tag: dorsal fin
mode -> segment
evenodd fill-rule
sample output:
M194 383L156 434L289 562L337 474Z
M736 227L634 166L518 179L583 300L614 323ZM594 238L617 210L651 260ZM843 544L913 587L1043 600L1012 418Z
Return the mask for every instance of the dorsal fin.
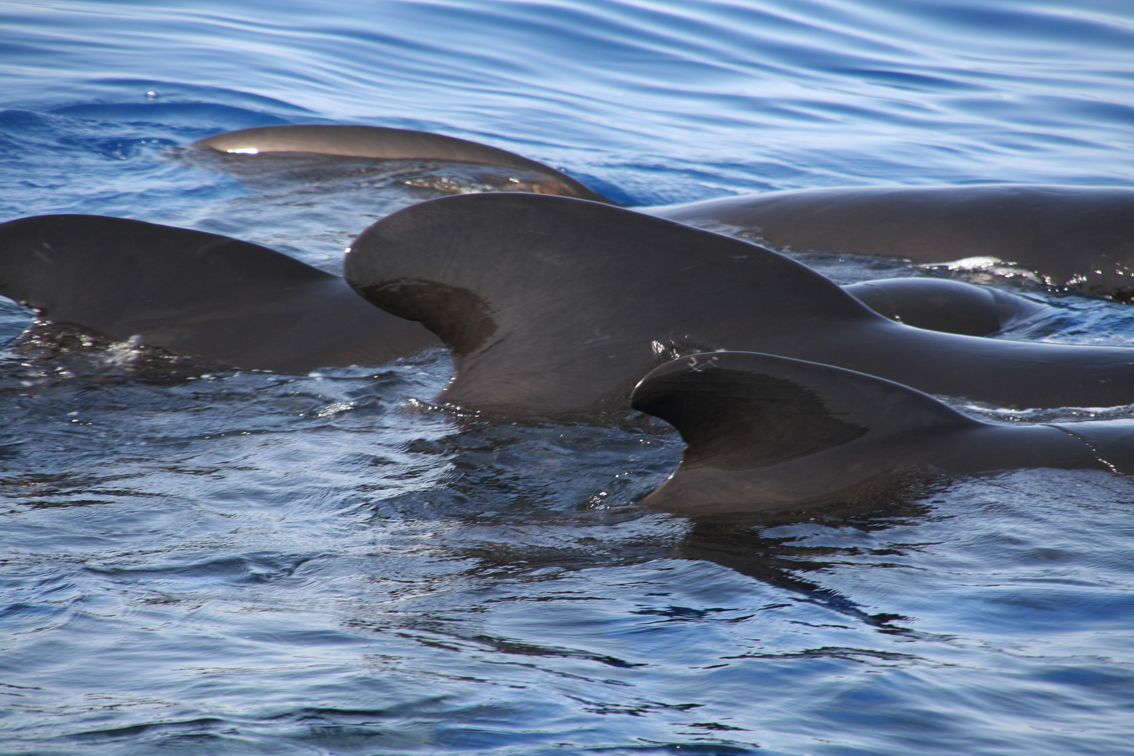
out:
M614 203L566 174L538 162L504 150L453 137L412 130L383 127L348 125L283 125L252 128L223 133L195 142L195 146L207 147L222 153L236 154L287 153L312 153L332 156L394 160L434 160L499 166L533 172L554 179L563 189L559 194L595 201Z
M832 366L757 353L719 352L684 357L653 370L634 388L632 407L665 420L679 430L687 445L682 465L689 467L704 465L731 470L770 466L871 437L944 428L972 428L981 425L926 394L894 382Z
M239 367L303 372L322 366L377 363L417 351L435 340L419 326L379 311L356 295L341 278L264 247L213 234L129 220L94 216L60 215L21 219L0 225L0 294L35 309L43 319L89 327L118 340L139 336L145 344L191 350Z
M456 377L439 398L472 409L543 416L627 409L630 390L650 369L682 355L720 350L761 352L834 365L882 377L935 394L962 396L1011 407L1108 406L1129 403L1134 395L1134 352L1126 348L1018 342L971 337L908 327L883 318L824 277L794 261L750 243L629 210L573 199L525 194L483 194L442 198L410 207L376 223L356 240L345 264L348 281L369 300L393 313L420 320L447 341L455 356Z
M439 399L473 409L548 415L627 408L630 389L650 368L679 355L764 339L766 343L799 341L791 332L793 324L832 328L857 319L881 319L827 279L782 256L741 241L623 209L567 198L514 194L485 194L438 199L404 209L374 224L355 241L343 267L347 279L365 298L397 315L419 320L444 339L454 353L456 375Z

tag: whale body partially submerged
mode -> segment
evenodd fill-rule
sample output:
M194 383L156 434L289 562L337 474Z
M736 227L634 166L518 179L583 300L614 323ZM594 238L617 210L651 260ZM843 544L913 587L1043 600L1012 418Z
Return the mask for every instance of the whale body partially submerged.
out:
M646 506L683 515L748 514L761 511L795 509L881 493L888 495L917 478L938 473L978 473L1024 467L1107 470L1129 475L1134 472L1134 419L1004 426L971 419L926 394L889 381L836 367L763 354L720 352L682 357L651 372L634 388L632 406L673 424L687 443L683 458L669 480L642 500Z
M1134 188L994 184L940 187L847 187L774 192L717 199L648 209L660 217L724 231L739 232L780 249L881 256L904 259L921 264L939 264L974 258L1014 265L1036 274L1043 284L1126 300L1134 298Z
M780 250L881 256L930 265L972 260L974 265L1016 268L1030 273L1043 284L1126 301L1134 298L1134 188L1014 184L982 184L957 186L867 186L778 191L641 209L657 216L725 233L740 234ZM582 183L546 165L503 150L460 139L423 132L381 127L334 125L287 125L252 128L220 134L196 142L197 146L236 156L304 153L332 158L352 157L397 160L434 160L492 165L526 171L545 179L527 186L532 191L618 204Z
M35 308L39 322L76 325L119 341L135 337L145 345L189 351L237 367L302 373L320 367L381 363L441 342L422 326L373 307L354 292L342 278L261 246L214 234L130 220L94 216L58 215L27 218L0 225L0 294ZM978 335L992 333L1043 311L1043 307L1007 293L947 280L926 278L874 281L845 288L885 316L921 327Z
M249 156L320 155L330 159L350 158L382 161L417 162L437 161L444 163L485 165L515 170L533 178L522 184L530 191L607 202L612 202L570 176L543 164L504 150L458 138L418 131L383 127L344 125L278 125L244 129L215 135L195 142L192 147L207 149L240 160L247 160Z
M275 251L224 236L125 219L77 215L36 216L0 224L0 294L34 309L38 318L56 323L79 325L120 341L137 337L144 344L194 352L236 367L304 373L316 367L379 364L437 343L436 338L418 324L388 314L364 301L338 276L320 270Z
M899 382L929 393L962 396L1008 407L1107 406L1134 402L1134 349L993 340L935 332L902 325L878 315L825 277L782 255L747 242L624 209L572 199L525 194L484 194L441 198L409 207L375 223L355 240L343 264L347 281L368 300L396 315L419 321L441 338L454 354L455 375L438 400L469 409L516 415L555 416L625 410L633 385L655 366L685 354L718 350L763 352L834 365Z
M1101 469L1134 473L1134 420L1005 428L969 419L921 392L962 396L1009 407L1100 406L1134 402L1134 350L992 340L909 327L866 307L923 317L947 314L942 326L957 326L957 311L981 314L958 330L985 332L1034 314L1035 303L979 287L927 278L874 282L843 288L783 255L741 240L609 205L583 200L528 194L486 194L434 199L377 221L354 242L345 262L346 280L266 248L203 232L97 216L42 216L0 224L0 293L35 309L40 319L83 326L114 338L193 352L239 367L301 373L320 366L382 363L443 341L453 354L455 374L437 401L506 417L599 419L637 409L671 422L689 443L686 455L671 479L643 503L687 516L799 508L882 490L927 472L969 473L1023 466Z

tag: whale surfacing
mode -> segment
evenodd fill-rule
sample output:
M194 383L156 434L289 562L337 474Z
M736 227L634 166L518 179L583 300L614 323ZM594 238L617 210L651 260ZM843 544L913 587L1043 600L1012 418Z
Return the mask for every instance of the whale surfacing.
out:
M687 445L682 459L669 480L642 500L646 506L683 515L738 514L802 508L877 493L889 494L915 477L938 473L974 473L1020 468L1102 469L1127 474L1134 472L1134 420L1113 420L1027 426L999 426L971 419L923 393L889 381L835 367L762 354L721 352L684 357L650 372L633 391L632 406L676 426Z
M426 132L384 127L349 125L279 125L244 129L215 135L193 143L192 147L205 148L236 157L277 154L313 154L336 158L353 158L413 162L426 161L473 164L513 169L539 178L528 185L532 191L604 202L612 202L575 179L546 165L501 149L457 138Z
M469 409L540 417L628 410L630 390L650 369L684 354L719 350L763 352L829 364L893 380L935 394L963 396L1008 407L1107 406L1134 402L1134 350L1017 342L941 333L905 326L878 315L828 279L782 255L743 241L621 208L567 198L519 194L483 194L442 198L412 206L379 221L359 236L345 258L344 276L367 300L397 315L419 321L443 339L454 355L455 377L437 399Z
M938 264L970 258L991 258L1035 272L1045 284L1128 301L1134 298L1134 189L1122 187L1093 187L993 184L925 187L847 187L785 191L739 196L647 209L652 214L690 224L737 231L780 249L882 256L907 259L919 264Z
M867 281L843 286L844 290L876 312L892 320L919 328L971 336L987 336L1048 315L1053 308L993 287L973 285L946 278L906 277Z
M407 355L438 342L423 327L381 311L360 298L341 278L269 249L219 235L124 219L76 215L29 217L0 224L0 294L34 309L41 320L83 326L120 341L138 336L143 344L192 351L239 368L305 372L321 367L374 364Z

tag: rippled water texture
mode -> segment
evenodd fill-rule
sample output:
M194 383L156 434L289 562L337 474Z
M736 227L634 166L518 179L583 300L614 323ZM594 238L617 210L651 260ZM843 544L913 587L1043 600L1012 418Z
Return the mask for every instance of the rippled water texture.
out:
M132 350L123 346L50 355L0 351L0 753L11 754L879 754L1134 754L1134 485L1098 472L1025 471L943 484L877 508L761 527L713 526L647 512L634 503L664 479L680 456L680 440L662 423L640 419L621 426L485 424L430 407L452 368L440 349L389 365L318 371L305 376L223 371L190 380L152 380L131 371ZM1124 0L938 0L562 1L132 3L87 1L0 5L0 220L53 212L101 213L208 230L259 242L335 271L351 238L378 217L424 198L481 188L426 165L404 172L233 177L175 148L222 130L278 123L359 123L423 129L482 142L552 164L626 204L653 205L756 191L843 185L1008 182L1127 185L1134 172L1134 7ZM1131 307L995 279L1058 308L1055 316L1008 336L1080 343L1134 344ZM912 272L853 259L810 259L842 281ZM999 422L1090 416L1094 410L1015 413L975 405L967 410ZM31 315L6 299L0 305L0 339L18 335Z

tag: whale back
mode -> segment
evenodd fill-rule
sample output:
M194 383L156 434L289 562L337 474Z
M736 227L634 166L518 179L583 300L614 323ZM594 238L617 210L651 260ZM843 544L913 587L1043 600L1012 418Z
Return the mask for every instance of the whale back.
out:
M649 369L677 356L758 341L788 345L800 327L819 328L865 319L884 321L824 277L784 257L751 244L626 210L584 201L534 195L498 194L444 198L409 207L374 224L355 241L344 262L345 277L365 298L392 313L420 321L445 341L454 354L456 376L439 399L473 409L545 415L627 408L630 389Z
M1127 300L1134 296L1134 189L1123 187L1086 187L1006 184L934 187L852 187L786 191L709 200L650 210L659 216L694 224L745 232L779 249L889 256L929 264L972 258L993 258L1035 272L1044 283Z
M347 125L280 125L245 129L219 134L195 142L193 146L210 148L221 153L242 156L272 153L310 153L337 157L405 161L437 161L498 166L537 174L546 178L548 182L532 184L534 190L595 201L612 202L575 179L546 165L501 149L453 137L412 130L383 127Z
M875 280L846 285L842 288L876 312L892 320L919 328L971 336L987 336L1049 313L1050 308L1019 296L995 288L965 283L945 278L907 277Z
M686 354L723 350L761 352L834 365L892 380L930 393L961 396L1012 407L1109 406L1134 402L1134 351L1125 348L1026 343L942 333L906 326L886 319L819 274L786 257L747 242L620 208L558 197L514 194L483 194L445 198L409 207L374 224L354 242L343 268L348 281L369 301L402 317L418 320L443 339L454 354L455 377L438 398L468 409L541 416L627 410L631 387L653 367Z
M76 215L55 215L21 219L0 225L0 294L34 309L41 320L84 326L121 341L136 336L145 344L193 351L238 367L304 372L320 366L371 364L413 352L435 341L423 328L378 310L357 296L340 278L270 249L219 235L125 219Z

